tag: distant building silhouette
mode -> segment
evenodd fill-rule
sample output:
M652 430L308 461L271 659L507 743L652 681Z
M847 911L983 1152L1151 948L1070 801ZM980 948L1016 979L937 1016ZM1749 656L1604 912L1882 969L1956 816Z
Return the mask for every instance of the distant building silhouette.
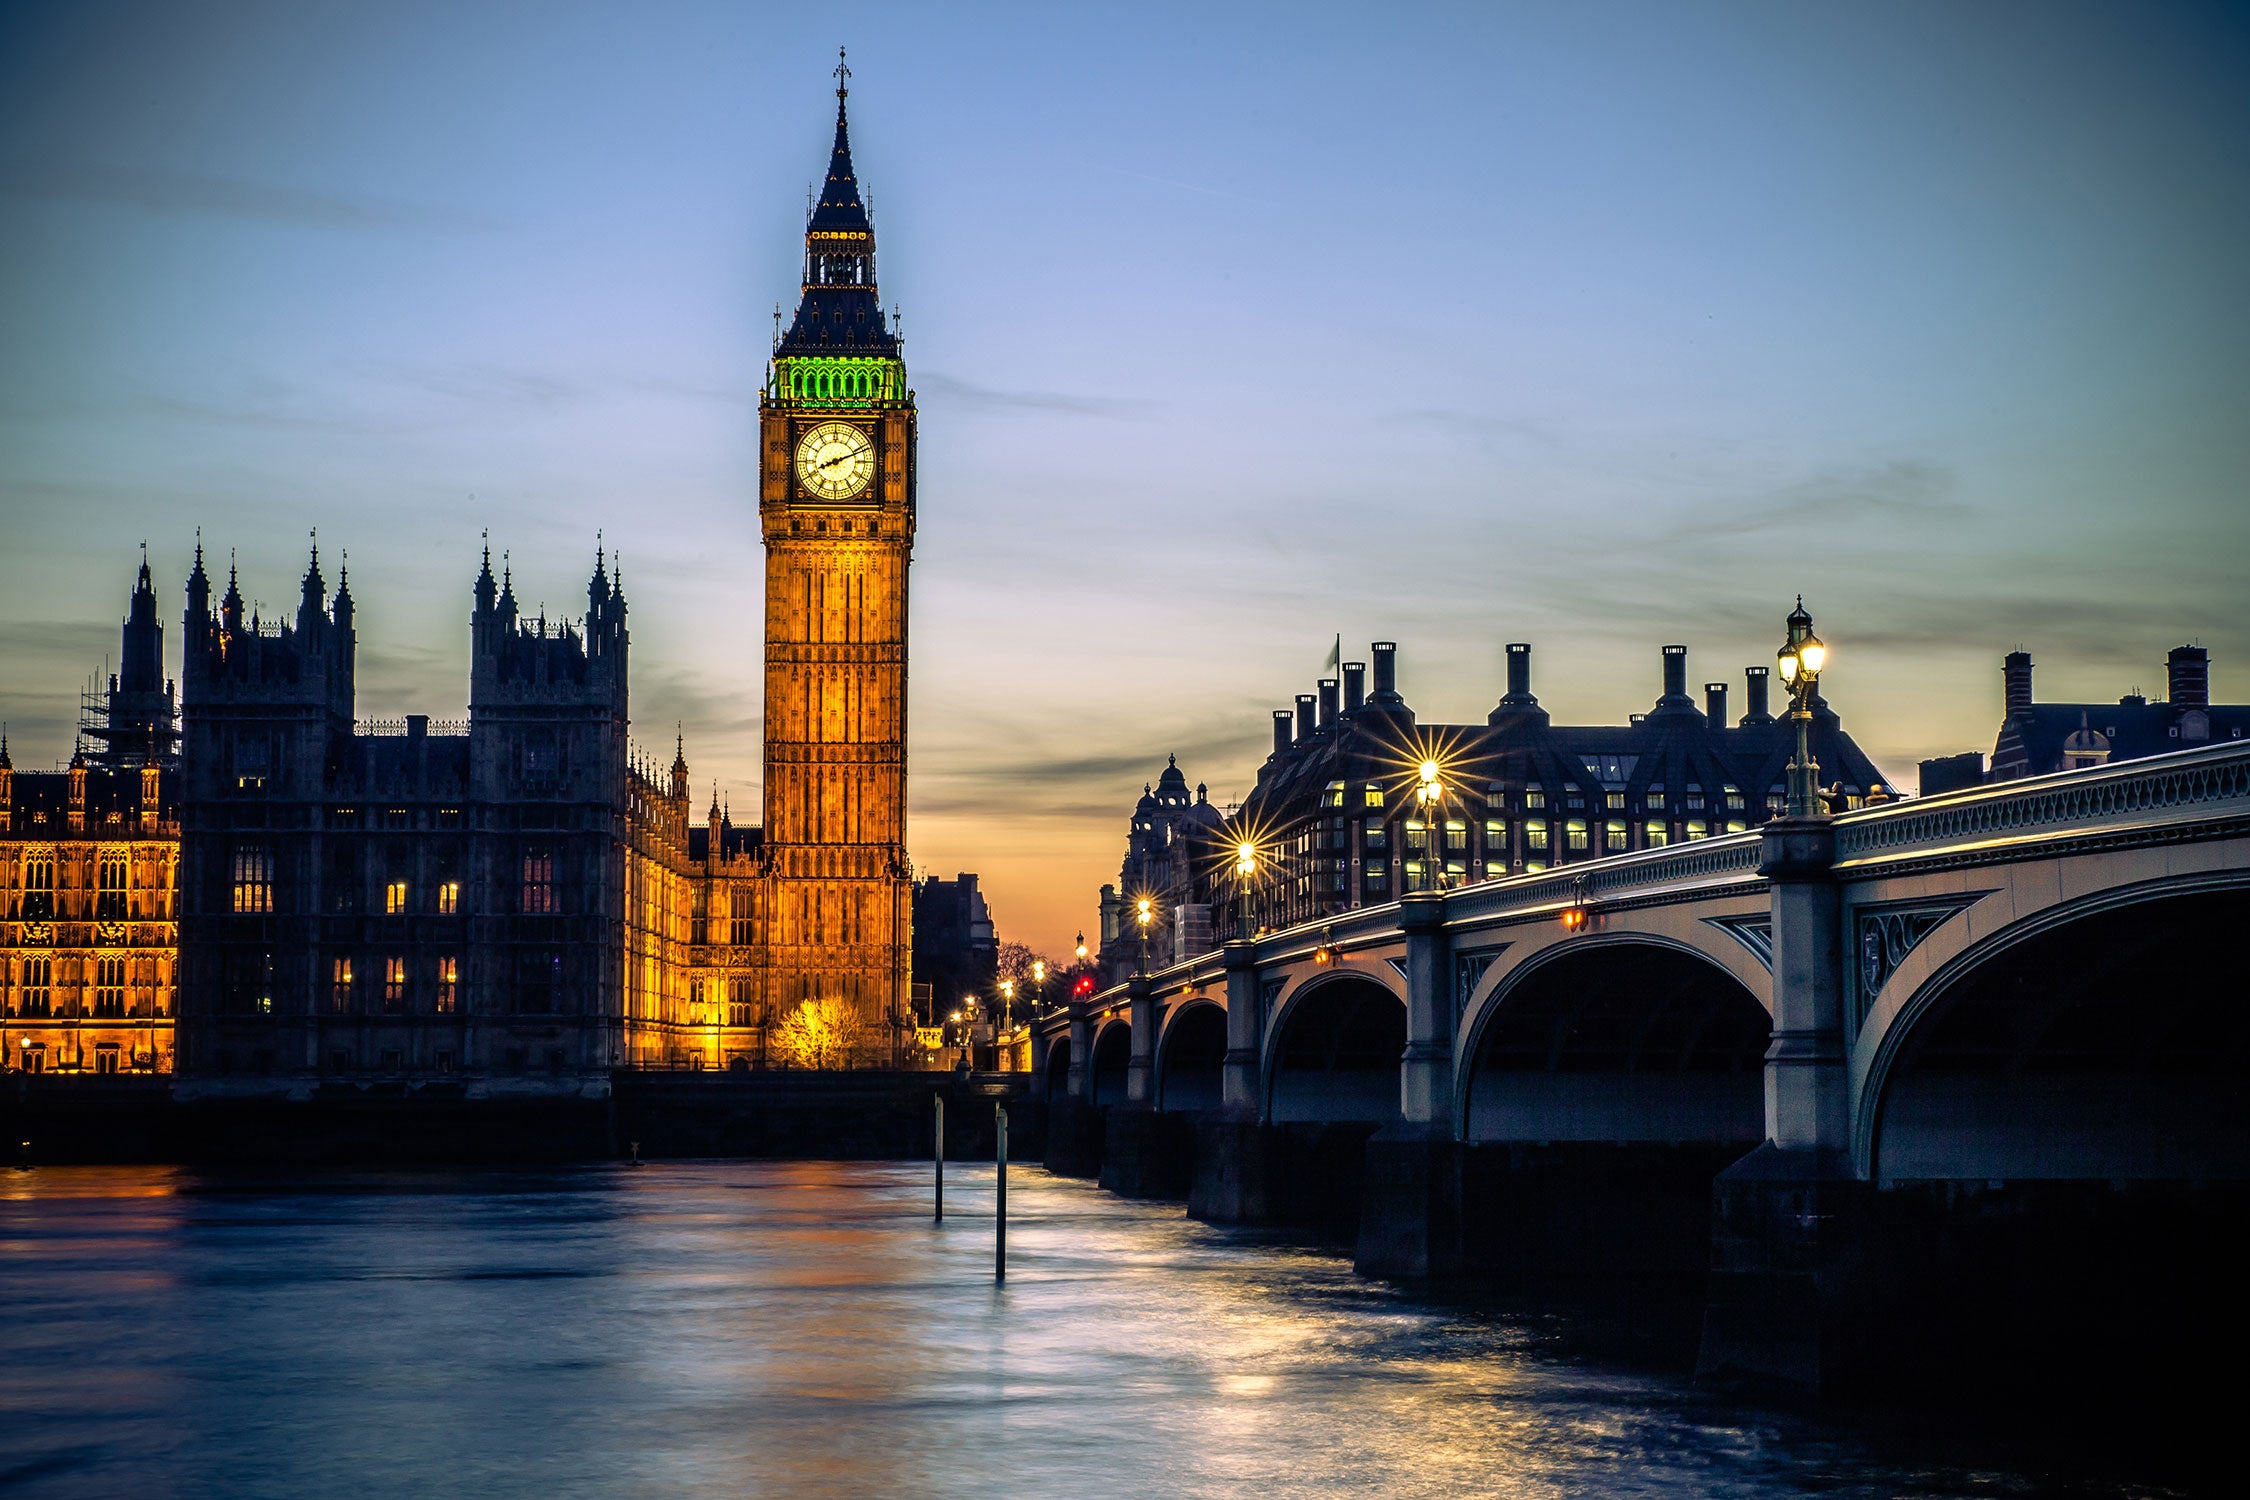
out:
M1153 919L1145 935L1150 963L1165 963L1207 950L1211 943L1210 907L1195 880L1189 849L1206 845L1225 818L1209 801L1206 785L1196 785L1192 798L1175 756L1167 756L1167 766L1153 785L1147 785L1133 812L1118 884L1101 887L1099 922L1099 962L1105 983L1119 982L1139 965L1143 933L1138 918L1139 901L1149 900Z
M1183 852L1189 895L1211 913L1211 941L1224 941L1240 927L1232 851L1240 840L1256 843L1260 860L1249 890L1250 921L1259 928L1279 928L1444 885L1450 887L1746 829L1781 813L1795 732L1768 704L1768 668L1748 668L1746 713L1729 724L1724 683L1706 683L1701 703L1688 694L1686 647L1663 647L1661 694L1649 711L1615 726L1554 726L1531 689L1531 646L1508 645L1506 691L1483 725L1421 722L1397 689L1396 646L1377 641L1368 664L1353 662L1273 716L1273 748L1237 812L1222 822L1198 823ZM1811 739L1821 782L1838 809L1894 797L1889 780L1857 746L1825 699L1815 698ZM1426 818L1414 798L1420 764L1438 760L1445 792L1437 817Z
M2199 746L2215 739L2240 739L2250 734L2250 706L2210 703L2208 651L2200 646L2182 645L2167 653L2166 699L2153 702L2136 690L2111 703L2041 703L2033 695L2033 658L2021 648L2003 658L2003 718L1987 770L1983 756L1974 752L1922 761L1920 791L1926 795L1989 781L2009 780L2118 762Z
M936 1025L939 1017L967 996L992 997L998 964L998 936L976 874L962 873L949 881L930 875L915 886L913 912L913 977L918 991L926 986L933 1011L919 1018L924 1026Z

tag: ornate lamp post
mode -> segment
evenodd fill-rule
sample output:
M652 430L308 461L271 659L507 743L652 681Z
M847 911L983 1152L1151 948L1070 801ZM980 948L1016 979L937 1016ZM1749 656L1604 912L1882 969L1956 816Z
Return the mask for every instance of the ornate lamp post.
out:
M1143 896L1136 900L1135 920L1137 925L1138 940L1139 972L1146 974L1148 961L1147 952L1148 930L1154 914L1154 903L1151 897Z
M1786 815L1791 818L1812 818L1822 816L1825 810L1818 793L1818 769L1810 750L1809 731L1813 718L1812 704L1825 660L1825 646L1813 632L1813 618L1804 610L1800 594L1795 608L1787 619L1787 638L1777 653L1779 675L1793 698L1792 720L1795 726L1795 755L1788 767Z
M1012 1032L1013 1022L1013 1006L1016 984L1013 978L1002 978L999 983L1001 998L1000 1012L995 1025L995 1043L996 1065L1005 1071L1007 1039Z
M1441 892L1445 889L1445 856L1442 815L1442 799L1444 792L1440 766L1436 759L1425 759L1419 767L1415 793L1416 802L1429 839L1429 847L1433 865L1433 887Z
M1245 840L1237 842L1233 866L1236 886L1238 916L1236 937L1247 942L1254 936L1251 891L1257 865L1257 850L1253 841Z

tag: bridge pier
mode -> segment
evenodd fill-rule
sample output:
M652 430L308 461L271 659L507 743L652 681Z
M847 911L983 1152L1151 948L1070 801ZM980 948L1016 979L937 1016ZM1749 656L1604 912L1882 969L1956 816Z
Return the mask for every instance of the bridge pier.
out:
M1089 1178L1097 1176L1101 1160L1103 1137L1102 1113L1091 1102L1093 1026L1091 1016L1074 1010L1068 1025L1069 1059L1064 1097L1049 1100L1048 1124L1043 1165L1056 1175Z
M1868 1190L1851 1172L1840 893L1834 879L1835 829L1827 818L1789 818L1766 824L1759 869L1769 882L1774 1025L1764 1071L1766 1142L1719 1175L1712 1189L1712 1260L1698 1370L1704 1376L1810 1390L1832 1389L1853 1338L1846 1324L1866 1302L1862 1271Z
M1400 1121L1381 1130L1367 1143L1355 1268L1364 1275L1418 1279L1453 1275L1461 1269L1464 1250L1462 1227L1462 1150L1451 1124L1456 1086L1452 1040L1455 1022L1450 941L1444 925L1445 897L1438 893L1416 893L1400 901L1400 925L1406 939L1407 1037L1401 1063Z

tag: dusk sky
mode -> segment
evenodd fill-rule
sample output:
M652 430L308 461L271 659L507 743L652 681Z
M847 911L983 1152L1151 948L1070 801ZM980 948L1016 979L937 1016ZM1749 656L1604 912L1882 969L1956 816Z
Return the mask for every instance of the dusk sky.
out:
M1313 686L1331 642L1399 641L1403 692L1424 716L1480 723L1501 691L1503 643L1533 641L1535 689L1558 723L1616 723L1655 700L1662 643L1687 643L1693 684L1768 662L1800 590L1833 649L1825 691L1861 744L1908 790L1920 756L1992 747L2004 651L2032 650L2042 698L2161 695L2167 647L2207 645L2221 702L2250 694L2250 87L2250 9L2205 5L965 5L77 3L0 7L0 712L19 768L67 757L78 689L113 657L141 540L158 574L172 671L194 532L271 612L295 601L308 529L351 560L364 717L463 712L479 532L511 552L518 596L556 616L582 610L597 530L624 556L637 741L666 757L682 723L700 808L714 779L742 822L759 807L761 554L755 512L756 403L776 305L796 302L806 188L826 168L836 47L851 48L853 141L923 418L913 614L909 849L921 873L981 872L1003 935L1061 951L1117 872L1130 807L1170 752L1223 803L1251 785L1276 708Z

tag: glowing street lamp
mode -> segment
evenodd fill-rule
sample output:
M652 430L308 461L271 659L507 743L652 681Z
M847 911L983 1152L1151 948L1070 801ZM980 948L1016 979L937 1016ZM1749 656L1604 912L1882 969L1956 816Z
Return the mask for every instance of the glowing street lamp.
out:
M1813 718L1812 704L1825 660L1825 644L1814 634L1812 617L1804 610L1800 594L1795 608L1787 618L1787 638L1777 653L1778 671L1793 700L1792 716L1795 726L1795 755L1788 767L1786 814L1793 819L1823 816L1825 809L1818 792L1818 768L1810 750L1809 731Z
M1255 843L1249 840L1241 840L1235 846L1234 861L1238 908L1238 938L1247 941L1253 937L1251 902L1251 890L1257 867L1257 851Z
M1146 974L1148 965L1147 948L1149 927L1154 915L1154 900L1147 896L1137 898L1135 915L1138 932L1140 972Z
M1440 764L1435 758L1422 760L1418 770L1415 797L1429 840L1429 850L1433 865L1435 888L1441 891L1445 888L1445 853L1443 837L1442 800L1445 791Z

